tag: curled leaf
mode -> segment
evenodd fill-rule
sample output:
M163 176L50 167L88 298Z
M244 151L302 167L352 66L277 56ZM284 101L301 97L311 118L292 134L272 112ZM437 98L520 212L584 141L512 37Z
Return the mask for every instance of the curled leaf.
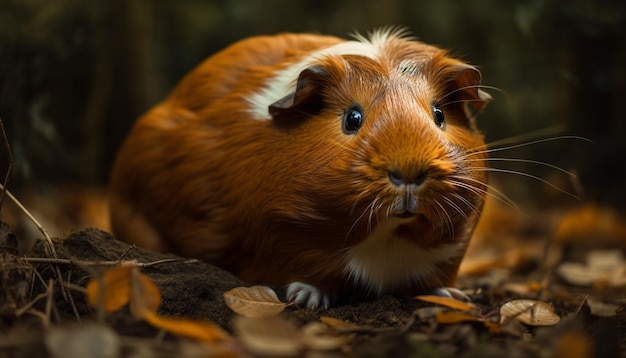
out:
M301 328L301 338L303 343L307 348L318 351L326 351L339 349L347 345L354 335L340 335L332 334L332 331L329 326L319 322L311 322Z
M131 271L134 266L126 264L118 266L106 271L102 278L94 278L86 285L87 300L91 306L96 307L101 303L105 311L115 311L121 308L129 302L131 287L130 283L131 277Z
M302 343L299 337L298 327L291 322L279 317L269 317L257 319L248 318L243 316L235 319L233 323L238 338L245 348L256 355L277 357L282 356L296 356L300 354L303 347Z
M145 320L154 326L176 335L207 342L223 341L229 338L229 335L220 327L210 322L204 321L196 321L187 319L170 317L159 316L154 312L147 312L144 317Z
M554 312L554 307L548 303L529 299L518 299L503 304L500 309L501 323L502 324L514 319L531 326L542 326L555 325L560 321L560 317Z
M144 318L148 313L156 312L161 303L162 299L161 293L155 282L147 276L143 274L135 267L131 272L131 287L130 308L132 313L135 318Z
M284 310L287 304L280 301L274 290L266 286L255 286L251 287L237 287L223 294L226 303L232 310L240 315L251 318L262 318L276 316Z
M438 311L435 316L438 323L447 324L458 323L470 321L478 321L478 317L463 312L453 311Z
M473 311L476 307L474 304L463 302L453 298L431 295L422 295L420 296L414 297L420 301L432 303L451 308L463 311Z

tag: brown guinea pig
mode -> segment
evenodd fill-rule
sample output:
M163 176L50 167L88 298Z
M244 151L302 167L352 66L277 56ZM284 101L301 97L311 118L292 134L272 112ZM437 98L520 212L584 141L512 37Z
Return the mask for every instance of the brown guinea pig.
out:
M447 56L446 51L408 38L402 31L382 30L348 41L334 37L306 34L288 34L255 37L240 41L204 61L178 84L168 98L140 118L119 151L111 177L111 220L117 238L153 250L201 259L227 269L248 282L287 286L288 298L311 309L360 292L374 296L385 294L411 295L424 292L453 293L456 273L482 209L486 191L485 145L472 116L491 98L480 89L480 74L476 68Z

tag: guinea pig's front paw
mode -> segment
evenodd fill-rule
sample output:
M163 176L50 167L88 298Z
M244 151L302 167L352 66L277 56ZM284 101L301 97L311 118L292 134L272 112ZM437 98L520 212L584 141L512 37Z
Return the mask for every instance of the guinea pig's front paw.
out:
M321 305L322 306L328 309L330 301L328 295L324 294L321 290L314 286L300 282L294 282L287 285L286 295L289 301L301 306L311 309L316 309Z
M471 302L471 298L466 294L460 290L456 288L450 287L439 287L441 288L436 288L430 291L431 294L442 297L454 298L455 299L466 302Z

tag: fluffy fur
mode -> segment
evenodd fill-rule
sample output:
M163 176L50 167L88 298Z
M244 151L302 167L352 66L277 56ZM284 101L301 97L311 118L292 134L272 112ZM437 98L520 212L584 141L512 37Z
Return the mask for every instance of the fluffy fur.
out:
M113 230L119 239L155 250L203 259L229 270L250 282L290 286L292 295L312 308L353 292L413 294L453 285L458 267L481 210L485 194L484 145L470 112L482 108L489 98L480 89L480 73L473 67L447 56L444 50L412 40L395 31L381 31L349 41L327 36L300 34L255 37L238 42L206 60L185 77L167 99L138 120L119 152L111 177L111 214ZM364 120L358 131L346 131L343 117L352 108L359 108ZM444 110L446 124L439 126L434 120L434 107Z

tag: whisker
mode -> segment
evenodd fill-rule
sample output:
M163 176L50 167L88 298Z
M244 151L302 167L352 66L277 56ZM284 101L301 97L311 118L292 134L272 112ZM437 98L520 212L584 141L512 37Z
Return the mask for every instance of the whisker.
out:
M484 194L493 198L501 202L511 208L519 212L523 212L513 200L501 191L492 185L486 184L476 179L469 177L460 177L456 176L458 177L453 177L457 180L449 180L455 185L461 187L480 195ZM485 186L488 190L483 189L465 182L459 180L464 180L474 182Z
M562 193L572 197L580 201L582 200L577 196L563 189L562 189L546 180L534 175L518 171L511 170L498 168L482 167L470 168L476 171L482 171L502 173L518 175L534 179L539 181L545 184Z
M595 143L587 138L579 136L566 135L562 136L540 139L523 143L502 147L498 147L494 148L492 147L485 150L467 153L466 156L480 154L497 152L501 151L514 149L541 143L568 139L582 140L591 143ZM493 146L495 142L490 143L486 146Z
M434 200L434 202L443 212L447 218L448 219L446 222L447 226L450 231L450 232L454 237L454 229L452 220L450 216L446 211L444 207L436 200Z
M345 237L344 242L347 240L350 234L357 224L364 216L367 213L371 206L375 205L375 201L372 201L372 203L368 204L365 208L362 213L354 222L348 231Z
M534 160L515 158L499 158L489 157L484 159L486 161L490 161L513 162L520 162L540 165L551 168L568 175L572 177L576 177L575 173L568 171L562 168L552 164L544 162ZM465 159L468 162L483 161L483 159Z
M469 85L467 86L461 87L449 92L443 96L438 99L437 102L439 102L449 96L460 91L473 88L486 89L488 89L496 91L501 93L506 96L506 92L499 88L493 86L483 85Z
M452 193L451 195L460 201L471 210L474 214L478 215L480 214L477 209L475 205L474 205L468 200L461 195L457 193Z
M458 103L473 102L483 102L483 100L481 99L461 99L463 100L458 100L447 102L437 106L440 108L450 105Z
M444 201L461 215L462 215L465 220L469 219L468 218L466 214L462 210L454 201L449 198L444 196L443 199Z

